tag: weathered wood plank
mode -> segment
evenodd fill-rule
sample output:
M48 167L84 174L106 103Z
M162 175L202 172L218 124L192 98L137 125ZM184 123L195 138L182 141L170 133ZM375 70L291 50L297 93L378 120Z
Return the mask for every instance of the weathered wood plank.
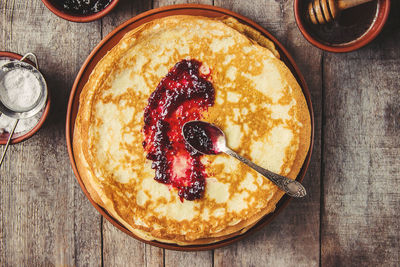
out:
M289 205L274 221L259 232L229 247L215 250L214 259L216 266L319 266L319 222L320 178L321 130L321 111L322 107L321 98L321 52L306 42L298 30L293 18L293 1L228 1L216 0L215 4L232 10L247 16L262 25L282 42L295 59L305 77L311 92L315 117L315 144L311 163L307 174L303 181L309 195L304 199L294 199Z
M323 266L399 266L400 258L400 220L398 214L400 207L400 139L399 135L400 125L400 52L398 45L400 38L400 19L400 2L392 0L393 5L390 21L380 38L361 50L344 55L326 54L324 62L324 80L326 111L326 117L324 135L324 182L322 224L322 247L321 262Z
M163 249L157 248L143 243L132 238L114 227L113 225L103 218L103 258L104 266L163 266ZM102 35L104 37L116 27L128 19L151 8L151 1L140 0L142 1L121 1L112 13L102 19Z
M308 199L293 201L274 222L258 233L235 245L215 251L214 260L216 266L283 266L314 266L319 264L319 213L321 142L321 113L326 114L324 131L323 179L322 235L321 266L375 265L397 266L400 259L398 245L400 241L398 215L400 194L399 190L400 142L398 134L400 122L399 93L400 53L399 49L400 3L392 1L391 21L379 38L371 45L357 52L344 55L326 54L323 60L325 67L321 73L321 52L308 44L299 33L293 19L292 1L228 1L216 0L215 4L236 11L257 21L282 41L292 54L306 78L312 94L316 119L316 134L314 151L310 169L304 181L309 193ZM98 214L82 193L69 166L64 140L64 121L67 101L71 85L80 66L91 50L101 38L126 19L149 8L187 1L121 1L120 6L101 21L84 24L71 23L58 18L45 8L41 1L0 0L0 49L22 53L31 51L37 54L52 93L52 109L48 120L40 132L26 142L11 147L6 160L0 171L0 266L41 266L68 265L97 266L101 264L101 226L103 231L104 266L125 265L162 266L163 254L161 249L145 245L125 235L106 221L102 222ZM203 266L213 265L212 252L188 253L165 251L165 266L196 264ZM323 72L326 109L322 109L321 77ZM200 2L212 5L212 0Z
M195 266L204 267L213 266L212 251L189 252L181 252L177 251L165 250L165 266L168 267L184 267L189 266L195 264Z
M65 143L65 118L68 96L75 76L84 59L100 38L99 23L83 24L70 23L55 16L39 1L11 1L7 0L0 3L1 13L1 32L3 37L0 44L0 49L9 50L23 54L29 51L34 53L38 56L41 69L47 79L48 86L51 91L53 103L49 117L43 128L31 139L11 147L0 171L0 265L11 266L77 266L99 265L101 257L100 217L84 196L71 170Z
M104 266L163 266L163 250L146 244L136 240L122 232L106 220L104 218L103 229L104 255L103 253Z
M14 4L13 1L1 1L0 4L1 16L1 20L0 27L1 37L0 41L1 43L2 49L6 50L10 50L11 38L12 20Z

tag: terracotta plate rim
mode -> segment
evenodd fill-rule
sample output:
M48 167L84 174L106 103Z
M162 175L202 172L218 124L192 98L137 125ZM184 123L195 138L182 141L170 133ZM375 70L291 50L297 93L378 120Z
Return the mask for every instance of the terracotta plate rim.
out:
M32 136L41 128L45 121L48 115L50 107L50 90L48 90L48 95L47 99L46 104L41 117L35 126L30 130L26 132L26 133L15 138L12 138L10 144L15 144L19 143L28 139ZM11 59L20 60L22 57L22 55L12 52L4 51L0 51L0 57L13 58ZM0 138L0 145L5 145L7 142L7 138ZM27 59L27 62L32 65L34 65L34 63Z
M79 175L74 159L72 144L73 133L70 131L74 128L75 117L72 121L72 116L76 117L76 111L73 115L73 106L79 99L76 94L80 82L87 69L88 65L93 61L97 53L101 51L104 45L118 33L130 25L141 20L162 14L162 17L176 15L178 10L184 11L188 15L198 15L197 11L210 12L209 16L212 17L211 13L234 17L241 22L253 27L269 38L276 46L280 54L281 58L291 70L301 87L307 102L311 119L311 138L310 147L308 153L301 170L296 180L302 181L304 177L310 161L314 140L314 116L310 93L303 77L293 59L280 42L267 31L255 22L241 15L229 10L213 6L197 4L181 4L179 5L174 5L153 9L140 14L128 20L119 26L106 36L92 51L83 64L74 82L70 95L68 106L66 122L66 140L70 162L77 180L86 196L92 204L101 214L104 217L117 228L134 238L148 244L167 249L183 251L198 251L214 249L229 245L246 237L260 229L267 224L288 205L291 198L286 195L279 201L274 212L265 216L253 227L243 234L230 238L212 244L200 245L180 246L176 244L164 243L156 241L149 241L141 239L128 230L110 215L92 199L85 187ZM201 16L208 16L202 13ZM147 22L145 21L139 24Z

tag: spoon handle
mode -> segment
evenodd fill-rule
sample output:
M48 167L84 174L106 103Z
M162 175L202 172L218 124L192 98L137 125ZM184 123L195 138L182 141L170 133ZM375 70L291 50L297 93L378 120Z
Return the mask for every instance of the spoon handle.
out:
M290 196L295 197L303 197L306 195L306 191L303 185L296 181L283 176L279 175L261 167L249 160L239 155L231 149L226 148L225 153L236 158L258 172L271 181Z
M19 121L19 119L16 119L16 120L13 126L11 133L10 132L9 137L8 139L4 150L0 160L0 168L2 164L6 154L8 148L13 135L17 125Z

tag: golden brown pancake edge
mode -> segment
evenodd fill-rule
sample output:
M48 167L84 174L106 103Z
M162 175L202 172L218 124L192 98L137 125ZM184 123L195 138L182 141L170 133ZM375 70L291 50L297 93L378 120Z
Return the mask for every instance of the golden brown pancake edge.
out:
M268 207L250 217L246 220L235 225L226 227L223 231L194 240L187 240L183 237L167 235L165 239L156 232L150 233L134 228L119 215L115 210L112 202L107 203L102 196L102 189L97 182L98 178L93 175L94 171L91 165L86 160L84 148L89 148L85 134L88 130L89 125L86 123L91 121L90 115L91 99L89 95L94 93L87 88L92 88L106 79L102 74L113 66L101 63L104 58L111 62L113 58L118 58L118 54L122 49L117 45L100 61L94 70L80 97L81 102L79 111L77 116L73 142L75 159L79 173L86 188L94 201L104 208L115 218L136 235L145 240L156 240L169 243L176 243L181 245L202 244L217 242L223 239L237 235L248 229L264 216L275 209L275 205L283 195L283 192L277 190ZM294 90L296 101L304 112L297 112L297 119L304 123L305 127L300 134L301 141L299 147L294 163L288 176L293 179L296 177L302 166L310 145L311 130L310 119L307 104L300 88L292 74L285 69L287 69L281 61L277 61L278 67L282 69L287 81ZM140 27L128 33L121 41L129 39L137 33L139 33L151 25L146 23ZM261 39L254 41L259 44L271 42L264 37L264 41ZM241 25L240 23L230 21L231 24ZM276 53L269 44L267 48ZM103 66L100 70L97 66ZM181 16L182 19L187 16Z

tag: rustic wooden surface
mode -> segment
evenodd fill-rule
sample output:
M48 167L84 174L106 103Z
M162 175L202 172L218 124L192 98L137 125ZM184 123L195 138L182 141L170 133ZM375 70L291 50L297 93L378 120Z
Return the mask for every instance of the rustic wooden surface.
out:
M41 69L46 77L52 96L51 113L43 128L29 140L11 147L0 171L0 266L241 266L358 266L367 265L398 266L400 261L400 187L400 1L392 1L392 12L384 31L373 43L355 52L344 54L326 53L312 46L302 37L294 21L292 0L263 1L220 0L186 1L162 0L122 0L112 13L99 21L82 24L68 22L55 16L38 0L0 0L0 50L20 53L33 52L38 56ZM315 144L311 164L304 181L309 194L305 199L295 200L269 225L255 234L229 247L204 252L188 253L165 250L146 245L127 236L102 218L85 197L75 179L68 160L64 129L67 101L73 81L81 65L93 47L111 30L127 19L151 8L177 3L198 3L211 4L235 11L256 21L278 38L291 53L304 75L311 92L315 116Z

